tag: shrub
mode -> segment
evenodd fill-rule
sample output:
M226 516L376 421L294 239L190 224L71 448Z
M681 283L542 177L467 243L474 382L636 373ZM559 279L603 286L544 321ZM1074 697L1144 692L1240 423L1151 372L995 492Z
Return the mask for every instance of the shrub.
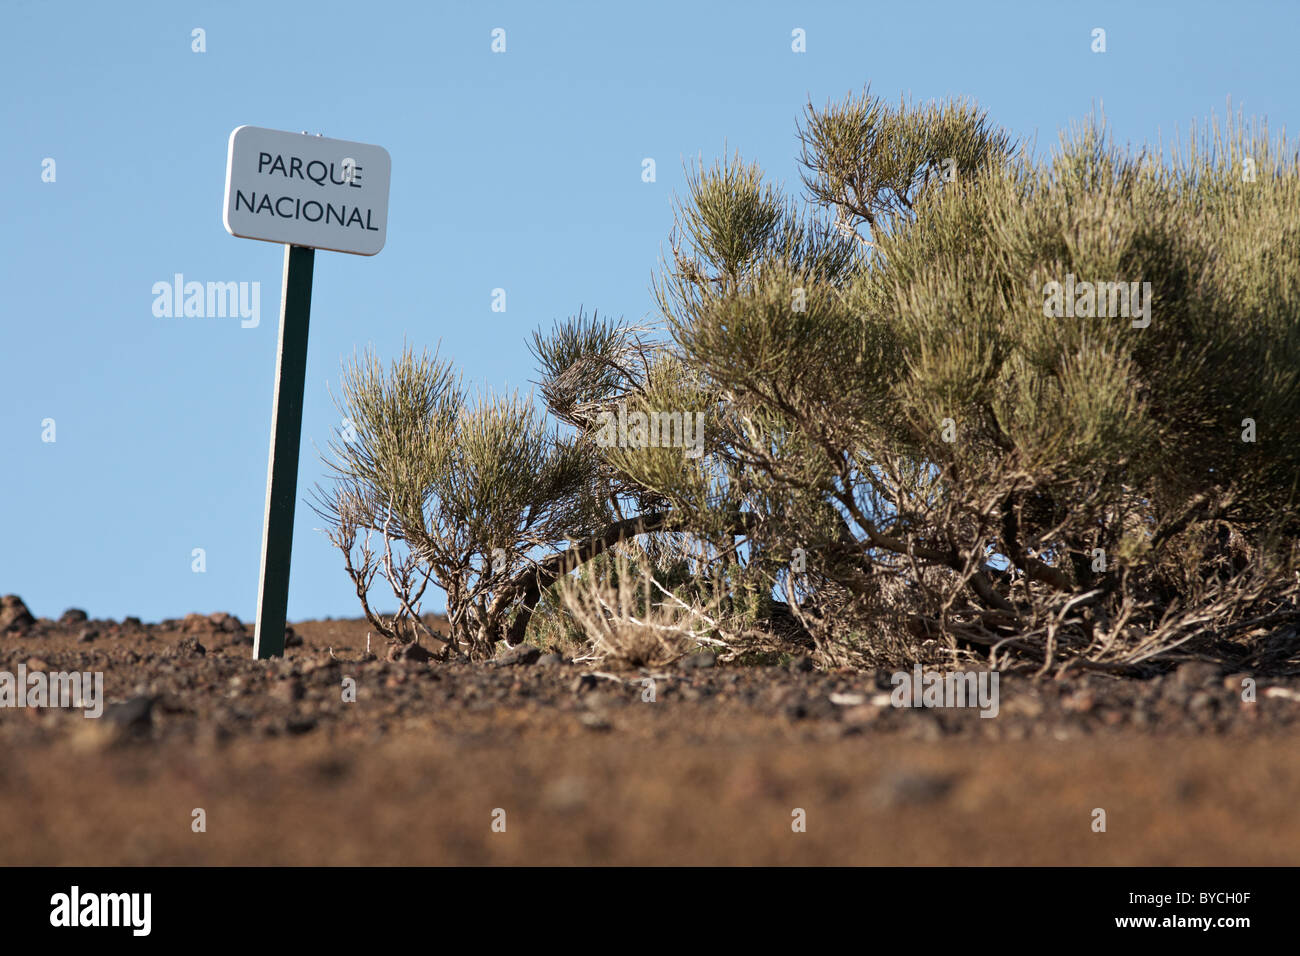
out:
M1300 564L1296 486L1300 467L1300 166L1284 139L1233 117L1193 136L1168 162L1115 147L1099 119L1074 128L1046 160L1029 156L968 103L889 107L869 92L806 114L799 130L809 208L801 209L739 158L692 170L655 290L669 337L583 313L532 339L552 429L530 402L514 396L466 405L444 362L405 355L385 378L372 356L351 370L342 408L358 426L358 442L335 447L340 479L328 510L346 554L362 529L408 545L410 566L367 555L347 565L362 598L377 567L402 592L425 571L446 591L453 627L478 655L499 639L522 640L544 592L611 547L640 535L675 535L691 558L695 607L741 642L758 627L813 646L824 664L862 664L965 647L1046 669L1067 664L1122 672L1187 655L1259 664L1294 660ZM632 591L591 577L545 604L549 628L567 612L609 654ZM704 422L697 451L606 439L611 421L669 413ZM511 556L506 572L474 571L494 547Z

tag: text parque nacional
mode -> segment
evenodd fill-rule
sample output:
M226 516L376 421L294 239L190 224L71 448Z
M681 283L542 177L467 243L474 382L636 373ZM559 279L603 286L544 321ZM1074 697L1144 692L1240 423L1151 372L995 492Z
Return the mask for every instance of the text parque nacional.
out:
M363 216L361 207L340 202L337 206L331 201L304 200L300 197L281 195L273 197L270 193L251 190L246 194L237 188L235 198L235 210L245 209L254 214L268 213L281 218L302 219L312 222L336 223L346 228L355 225L371 231L378 231L379 227L372 224L373 209L366 207ZM257 172L262 174L309 181L324 189L326 181L340 187L362 188L363 167L355 164L344 165L320 160L306 160L298 156L290 156L287 164L283 155L260 152Z
M388 151L379 146L242 125L232 133L229 140L224 219L227 231L238 237L365 255L375 255L385 245L391 161Z

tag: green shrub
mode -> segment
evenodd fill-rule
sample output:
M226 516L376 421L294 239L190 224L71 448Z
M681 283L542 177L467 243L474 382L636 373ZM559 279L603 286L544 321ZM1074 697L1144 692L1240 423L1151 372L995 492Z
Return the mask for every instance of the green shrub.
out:
M808 207L802 209L738 157L691 172L655 291L669 338L653 339L649 329L581 314L532 339L551 427L529 401L513 397L466 405L445 364L405 355L386 377L372 357L350 370L342 411L358 425L359 442L335 446L340 478L329 509L348 554L359 530L379 531L409 547L413 573L365 558L347 563L361 596L379 568L399 592L424 572L446 591L454 627L474 653L485 656L497 639L522 640L541 601L545 629L574 634L553 586L611 548L671 536L690 581L655 580L691 606L716 610L730 650L757 660L807 641L825 664L864 664L965 647L1047 668L1068 664L1120 671L1189 654L1256 664L1296 659L1298 483L1300 472L1300 163L1285 139L1234 118L1196 134L1168 160L1116 148L1097 119L1072 130L1045 160L1024 153L968 103L891 107L869 93L806 114L800 129ZM609 426L640 414L703 422L698 448L608 441ZM496 547L511 556L503 574L474 571ZM584 573L619 591L607 562ZM1091 301L1082 283L1107 283Z

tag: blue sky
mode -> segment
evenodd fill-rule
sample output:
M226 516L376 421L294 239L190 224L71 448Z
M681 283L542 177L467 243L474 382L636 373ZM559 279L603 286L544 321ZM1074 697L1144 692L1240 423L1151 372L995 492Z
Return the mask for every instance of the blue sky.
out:
M289 618L358 615L349 580L302 498L326 473L316 453L340 422L327 393L344 357L371 344L387 359L408 342L442 348L474 383L527 388L535 373L525 342L529 332L584 307L640 319L654 314L649 284L668 233L686 159L738 150L792 190L798 187L795 122L805 103L839 99L867 84L888 97L973 97L1016 136L1050 147L1060 129L1101 103L1119 141L1154 141L1232 104L1293 132L1300 128L1300 4L1277 2L1025 3L711 2L605 3L53 2L4 1L0 42L4 329L0 368L0 593L19 593L38 616L80 606L96 617L162 618L224 609L250 621L255 612L283 247L227 235L221 216L228 134L243 123L383 145L393 157L387 247L375 258L317 252ZM178 272L188 280L261 282L261 325L242 329L238 318L155 318L151 287ZM491 53L491 30L506 30L506 53ZM1107 52L1091 52L1093 28L1106 29ZM643 158L656 159L657 182L642 182ZM491 311L492 289L506 289L506 312ZM793 29L806 31L806 53L791 52ZM206 31L206 53L192 52L193 29ZM206 572L192 571L192 549L205 549ZM55 182L42 182L44 159L55 159ZM55 442L42 441L44 419L55 419Z

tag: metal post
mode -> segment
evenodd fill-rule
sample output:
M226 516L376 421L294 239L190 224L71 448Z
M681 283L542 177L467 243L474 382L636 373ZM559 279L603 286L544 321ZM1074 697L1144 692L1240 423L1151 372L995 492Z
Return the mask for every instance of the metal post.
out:
M255 660L283 656L300 441L315 249L286 244L282 288L282 299L275 385L254 650Z

